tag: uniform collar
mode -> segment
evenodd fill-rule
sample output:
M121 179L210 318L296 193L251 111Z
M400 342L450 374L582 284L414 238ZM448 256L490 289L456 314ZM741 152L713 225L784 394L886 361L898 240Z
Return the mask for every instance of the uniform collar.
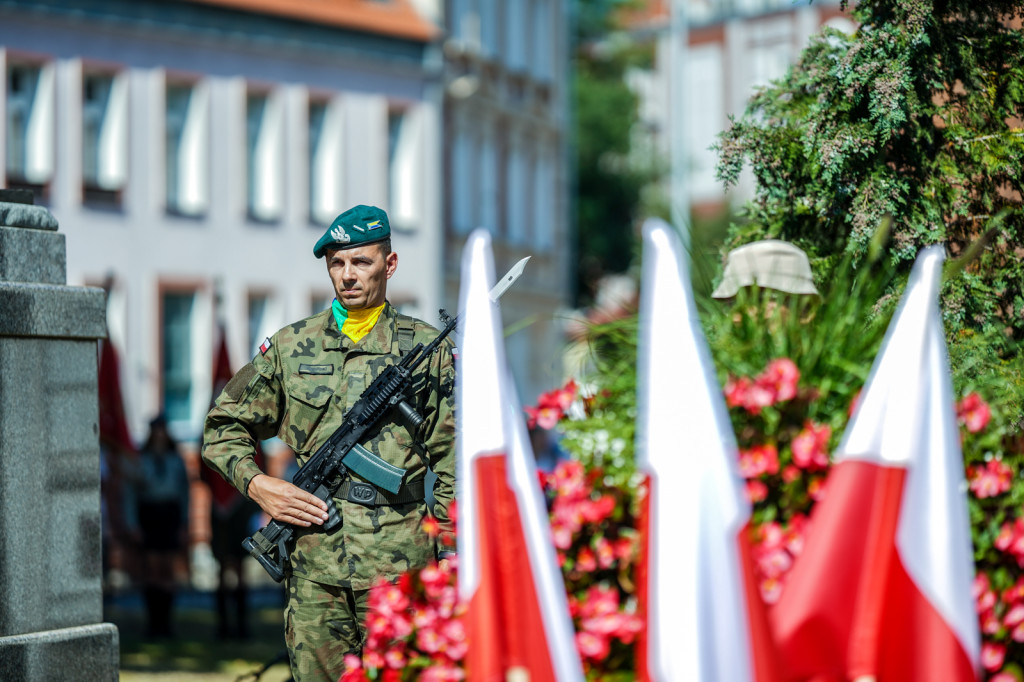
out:
M324 350L340 350L346 352L356 351L371 354L390 354L392 350L392 341L395 331L397 320L397 312L387 300L386 304L373 328L356 344L338 328L332 312L328 310L324 320L322 346Z

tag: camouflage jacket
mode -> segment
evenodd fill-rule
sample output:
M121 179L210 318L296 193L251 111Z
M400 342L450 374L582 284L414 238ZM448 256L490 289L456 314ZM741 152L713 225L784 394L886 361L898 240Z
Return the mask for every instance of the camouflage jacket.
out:
M244 494L251 479L261 472L253 458L255 442L276 436L295 451L300 465L341 425L344 416L376 376L399 359L401 337L425 344L437 336L437 330L423 322L398 313L388 303L372 330L356 344L340 332L330 309L283 328L272 337L269 345L231 379L206 418L202 458ZM291 570L295 576L327 584L367 590L380 576L391 581L407 570L424 565L434 554L434 543L420 526L428 511L424 502L370 508L335 497L343 522L328 534L318 527L297 528L295 544L291 551ZM454 495L455 437L454 394L455 370L450 343L444 343L432 356L421 363L414 374L414 406L425 419L415 439L403 422L385 420L362 445L389 463L407 470L405 482L421 480L428 467L436 473L434 513L446 533L451 530L447 512Z

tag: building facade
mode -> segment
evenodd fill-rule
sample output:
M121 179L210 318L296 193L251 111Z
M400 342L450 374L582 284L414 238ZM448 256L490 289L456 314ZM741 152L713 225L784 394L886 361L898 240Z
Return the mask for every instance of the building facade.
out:
M445 299L453 307L458 297L459 257L467 236L473 229L482 228L491 232L498 275L524 257L531 256L525 275L501 300L509 361L523 401L532 402L539 393L561 383L564 312L570 300L572 240L569 230L570 170L567 158L569 119L569 3L562 0L448 0L444 17L444 177L444 218L446 242Z
M31 188L59 219L67 241L69 283L109 286L109 331L123 358L122 380L133 436L142 439L148 419L163 411L182 441L196 441L210 400L214 348L223 324L235 370L251 357L262 340L287 323L327 307L333 295L323 262L312 258L312 246L336 214L356 203L378 204L389 211L401 264L389 290L391 301L408 313L434 321L442 300L441 121L435 27L406 2L349 2L344 12L317 2L248 2L208 0L202 2L5 0L0 1L0 106L5 125L0 136L0 186Z
M825 24L844 31L853 31L853 25L836 0L811 3L794 3L789 0L648 0L641 11L627 15L626 26L635 39L654 43L654 63L651 69L633 69L629 75L630 86L640 97L641 135L645 136L644 149L662 150L667 161L673 125L682 124L689 205L694 213L707 215L721 212L728 205L752 197L753 177L745 173L739 186L727 197L720 181L715 178L717 155L711 148L720 133L729 127L729 116L741 116L754 89L784 75L814 34ZM673 116L671 90L673 72L671 40L682 33L673 24L672 8L685 4L687 44L683 68L683 110L681 116Z

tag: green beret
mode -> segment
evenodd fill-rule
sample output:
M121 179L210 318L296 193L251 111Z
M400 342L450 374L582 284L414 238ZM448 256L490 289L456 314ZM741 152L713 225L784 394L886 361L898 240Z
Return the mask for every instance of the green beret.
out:
M346 249L378 242L389 238L391 233L387 214L377 206L357 205L341 214L335 219L315 245L313 252L316 258L323 257L327 249L336 248Z

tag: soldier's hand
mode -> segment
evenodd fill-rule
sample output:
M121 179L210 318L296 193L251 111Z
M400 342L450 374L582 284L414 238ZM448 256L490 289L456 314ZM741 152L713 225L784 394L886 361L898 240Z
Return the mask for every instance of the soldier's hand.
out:
M250 497L268 514L275 520L299 526L307 527L313 524L322 525L328 516L326 503L315 496L286 481L263 474L259 474L250 481L247 492Z

